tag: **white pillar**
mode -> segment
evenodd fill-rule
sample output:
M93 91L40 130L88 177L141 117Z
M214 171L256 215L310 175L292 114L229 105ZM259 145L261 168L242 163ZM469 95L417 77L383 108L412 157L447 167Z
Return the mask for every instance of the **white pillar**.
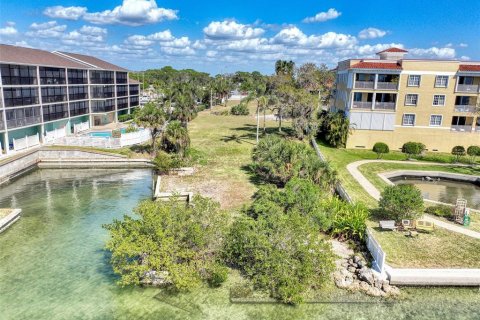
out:
M8 131L6 131L4 132L3 143L6 155L7 153L7 156L10 152L9 148L9 144Z

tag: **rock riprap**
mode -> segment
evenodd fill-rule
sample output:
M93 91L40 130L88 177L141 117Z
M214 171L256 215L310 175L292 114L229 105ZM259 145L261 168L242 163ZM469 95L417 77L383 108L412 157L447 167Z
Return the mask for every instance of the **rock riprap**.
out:
M334 281L337 287L351 291L361 291L368 295L378 297L392 297L400 294L400 290L396 287L390 285L388 280L382 279L368 267L366 262L360 255L354 255L348 258L342 258L340 263L337 263L337 270L333 275Z

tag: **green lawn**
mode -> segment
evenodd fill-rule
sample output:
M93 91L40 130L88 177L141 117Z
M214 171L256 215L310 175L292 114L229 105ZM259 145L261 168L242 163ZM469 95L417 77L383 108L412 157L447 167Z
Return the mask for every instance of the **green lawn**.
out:
M419 233L417 238L407 237L404 232L380 231L376 228L379 225L373 222L368 222L371 228L375 237L379 242L386 253L386 257L387 263L393 267L404 268L480 268L480 240L438 228L430 233Z

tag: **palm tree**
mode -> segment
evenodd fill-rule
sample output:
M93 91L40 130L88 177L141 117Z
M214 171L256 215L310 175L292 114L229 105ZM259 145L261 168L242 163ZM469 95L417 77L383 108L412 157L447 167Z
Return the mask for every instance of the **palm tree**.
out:
M155 157L156 154L156 140L162 133L167 122L165 110L161 106L154 102L150 102L136 112L134 121L137 125L145 128L150 130L151 137L152 143L152 152Z
M257 104L256 111L257 122L256 133L256 142L258 143L259 139L259 135L260 117L259 113L262 108L266 108L266 107L268 103L268 98L265 94L266 90L266 85L264 84L260 84L262 85L258 85L258 87L251 91L249 95L241 101L247 104L247 106L250 101L256 100Z
M186 149L190 146L190 140L188 130L184 127L180 121L174 120L169 123L166 127L165 132L163 136L163 147L168 151L172 151L178 154L183 158L185 154Z

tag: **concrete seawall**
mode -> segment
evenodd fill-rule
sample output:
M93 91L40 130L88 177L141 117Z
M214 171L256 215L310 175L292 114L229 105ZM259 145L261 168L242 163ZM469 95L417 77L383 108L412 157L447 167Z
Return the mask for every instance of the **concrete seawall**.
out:
M29 151L12 157L0 162L0 185L18 176L36 168L146 168L153 167L149 159L130 159L125 156L101 152L93 150L61 149L53 149L43 148Z

